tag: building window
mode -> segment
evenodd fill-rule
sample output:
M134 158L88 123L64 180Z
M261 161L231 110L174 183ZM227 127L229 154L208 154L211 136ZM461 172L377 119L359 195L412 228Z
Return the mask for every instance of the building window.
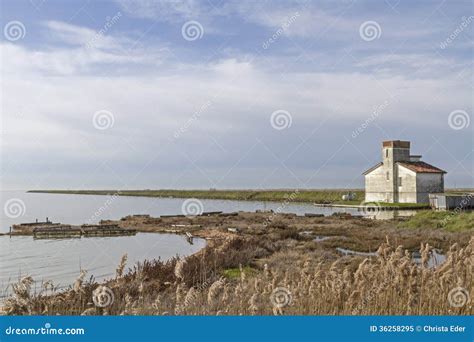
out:
M387 181L390 180L390 175L388 171L386 174L386 179Z
M388 158L388 149L386 149L386 153L384 154L386 154L386 158Z
M398 178L399 184L399 186L402 186L402 177L400 177Z

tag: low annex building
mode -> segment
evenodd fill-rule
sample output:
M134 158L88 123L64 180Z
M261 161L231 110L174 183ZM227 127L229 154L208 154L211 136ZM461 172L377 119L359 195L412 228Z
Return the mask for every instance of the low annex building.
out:
M370 202L409 203L429 203L429 193L440 193L444 192L444 175L447 172L422 161L420 155L410 155L410 141L405 141L395 140L393 141L384 141L382 145L382 161L363 173L365 177L365 201Z

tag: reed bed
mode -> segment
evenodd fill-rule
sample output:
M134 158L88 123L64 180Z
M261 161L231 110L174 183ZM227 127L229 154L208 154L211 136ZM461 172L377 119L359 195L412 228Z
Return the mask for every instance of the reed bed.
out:
M376 257L342 257L332 260L324 256L310 258L308 254L298 254L299 260L288 267L274 267L269 263L259 264L256 260L263 260L275 253L286 259L295 253L288 249L280 249L272 243L239 238L229 238L218 247L207 247L200 253L184 259L173 259L165 262L158 260L138 264L124 274L125 256L118 266L115 278L99 285L91 279L85 282L85 271L81 272L74 285L66 291L56 292L51 284L46 285L44 291L31 295L32 277L25 277L13 286L14 294L3 303L2 312L9 315L349 315L472 315L474 236L463 248L454 243L447 252L447 261L436 267L429 267L428 261L433 248L426 243L420 246L421 263L414 262L410 253L401 246L394 246L388 241L380 245ZM241 267L237 278L226 278L223 271L232 267ZM251 265L254 271L250 274L242 265Z

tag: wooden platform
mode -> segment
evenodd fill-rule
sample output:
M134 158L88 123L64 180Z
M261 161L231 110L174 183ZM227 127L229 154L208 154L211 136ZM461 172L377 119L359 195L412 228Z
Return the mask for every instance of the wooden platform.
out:
M127 236L136 234L136 229L125 229L115 224L83 225L79 226L48 222L36 222L34 223L24 223L12 226L12 234L17 235L31 235L35 238L40 239L65 238L95 237L102 236Z

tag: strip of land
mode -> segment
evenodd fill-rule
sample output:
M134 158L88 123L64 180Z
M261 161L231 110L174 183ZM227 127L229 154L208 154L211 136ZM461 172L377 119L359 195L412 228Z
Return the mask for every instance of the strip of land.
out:
M161 189L159 190L32 190L28 192L45 193L76 194L89 195L109 195L132 196L150 197L181 198L216 199L254 201L282 201L289 200L295 202L334 203L332 202L351 203L360 203L364 197L364 191L360 189L333 189L311 190L290 189L272 190L175 190ZM350 192L354 193L356 199L352 201L342 201L342 196Z
M224 200L255 201L265 201L311 203L331 205L334 204L341 204L353 206L359 205L364 201L365 193L362 189L292 189L266 190L172 190L162 189L160 190L33 190L27 191L33 193L68 194L93 195L126 196L150 197L173 198L219 199ZM428 208L429 204L395 203L380 203L381 206L387 206L401 208ZM352 200L343 200L342 195L353 194Z

